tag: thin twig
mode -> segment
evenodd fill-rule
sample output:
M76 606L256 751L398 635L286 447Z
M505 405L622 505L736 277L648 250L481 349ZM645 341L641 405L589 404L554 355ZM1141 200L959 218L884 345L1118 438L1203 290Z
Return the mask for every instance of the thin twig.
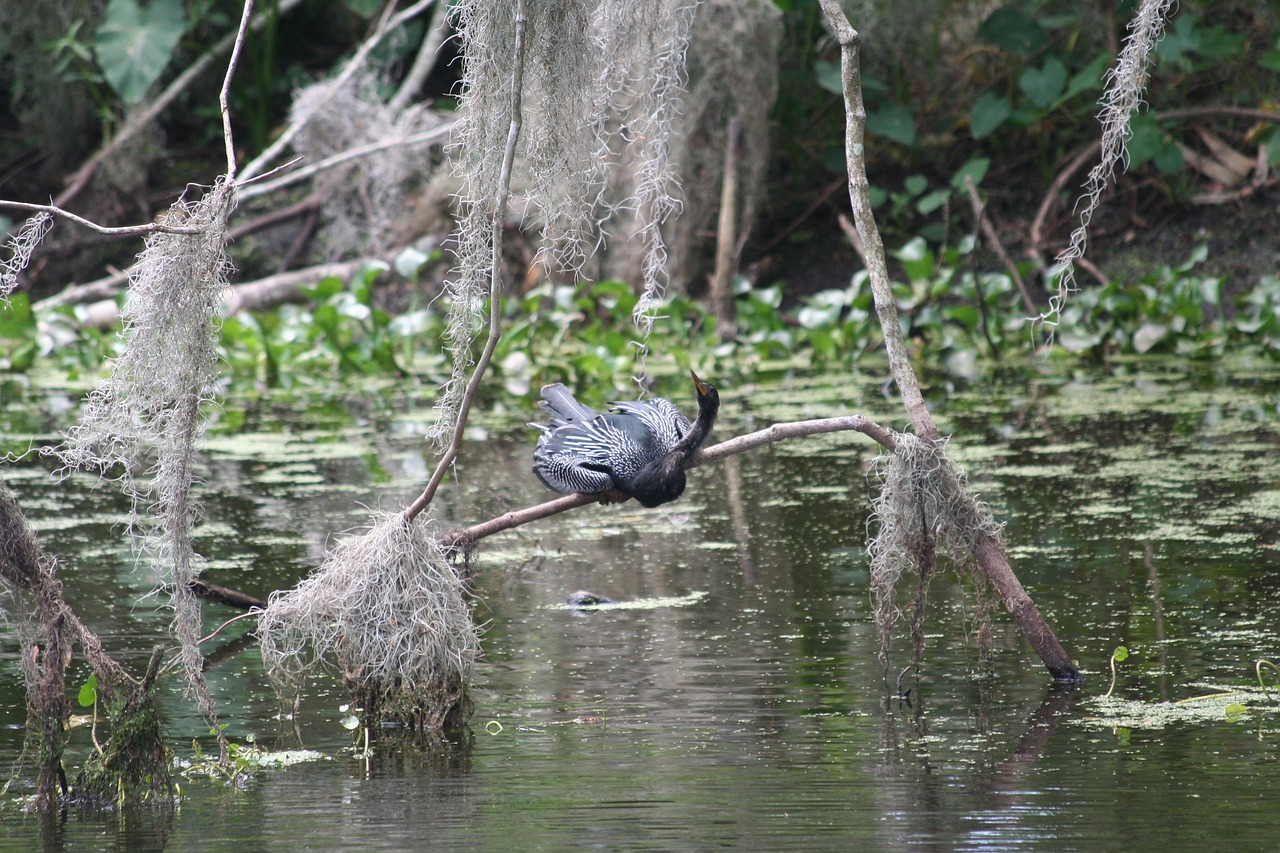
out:
M868 266L866 253L862 243L861 237L858 232L857 228L849 217L842 213L837 215L837 221L840 228L846 236L856 253L862 261L864 268Z
M526 11L525 0L517 0L514 28L511 113L509 131L493 209L491 213L491 257L488 336L481 355L476 363L462 397L454 429L449 443L424 491L404 513L405 521L411 521L429 506L446 473L458 456L469 413L481 380L496 347L501 331L500 297L503 265L502 260L503 232L516 147L522 126L521 106L524 68Z
M253 0L245 0L239 27L227 66L219 96L219 104L223 125L223 131L227 162L227 182L233 182L235 178L236 166L234 143L229 106L229 92L252 13Z
M4 207L33 212L44 212L58 216L101 234L113 236L136 236L158 232L187 235L196 235L202 233L204 229L198 227L172 226L154 222L139 225L110 227L100 225L63 209L55 204L45 205L0 199L0 207Z
M964 182L977 225L1012 277L1021 296L1025 310L1032 316L1038 312L1017 267L1006 252L997 232L986 213L986 207L981 199L971 176L965 175Z
M248 612L242 613L227 620L221 624L206 636L199 639L198 643L202 644L214 638L224 629L234 623L242 620L260 615L260 611L256 610Z
M242 188L238 193L240 200L246 200L276 191L352 160L368 156L391 148L421 144L445 136L452 130L453 121L438 127L402 138L389 139L358 146L336 154L270 181L265 181L248 186L242 181Z

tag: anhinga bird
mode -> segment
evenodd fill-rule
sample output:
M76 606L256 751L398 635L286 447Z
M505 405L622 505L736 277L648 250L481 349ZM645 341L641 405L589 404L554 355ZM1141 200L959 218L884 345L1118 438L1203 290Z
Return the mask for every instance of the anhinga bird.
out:
M635 499L645 507L654 507L680 497L686 485L685 468L708 436L718 413L719 399L717 390L690 371L698 398L699 412L693 423L668 400L661 398L635 402L617 402L609 413L599 413L577 401L562 384L544 385L540 407L553 414L549 424L530 424L542 431L534 455L533 471L548 488L567 494L578 492L594 494L615 491Z

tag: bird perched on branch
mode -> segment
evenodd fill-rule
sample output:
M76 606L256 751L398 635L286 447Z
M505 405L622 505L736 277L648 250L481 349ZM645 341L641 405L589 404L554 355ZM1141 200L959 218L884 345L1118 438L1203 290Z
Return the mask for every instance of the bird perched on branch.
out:
M609 413L599 413L577 401L562 384L544 385L540 407L552 414L549 424L530 424L541 431L534 455L533 471L548 488L567 494L617 492L617 501L632 497L648 508L678 499L686 485L685 470L711 431L718 412L719 400L717 389L690 371L698 400L699 412L693 423L668 400L661 398L635 402L617 402Z

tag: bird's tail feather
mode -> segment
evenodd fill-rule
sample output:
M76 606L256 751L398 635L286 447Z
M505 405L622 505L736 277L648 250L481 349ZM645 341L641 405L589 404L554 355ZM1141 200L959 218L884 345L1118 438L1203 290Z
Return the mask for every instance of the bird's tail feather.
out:
M590 420L598 414L594 410L576 401L571 392L562 384L558 383L544 386L541 391L543 399L540 406L557 417L569 422Z

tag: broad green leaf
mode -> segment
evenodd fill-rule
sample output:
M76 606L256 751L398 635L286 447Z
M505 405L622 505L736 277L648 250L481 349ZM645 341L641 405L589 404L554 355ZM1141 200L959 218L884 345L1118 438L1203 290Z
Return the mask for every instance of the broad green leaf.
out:
M970 123L971 133L974 139L981 139L989 135L1008 119L1012 112L1012 106L1007 98L996 95L992 92L986 92L975 102L970 111Z
M1048 40L1048 33L1039 23L1024 13L1010 6L1003 6L992 13L981 25L978 32L979 38L1018 56L1033 56Z
M970 177L976 187L980 185L990 166L990 158L980 157L969 160L954 173L950 182L951 186L959 192L967 192L964 180L966 176Z
M1200 45L1200 33L1196 27L1196 22L1193 16L1185 14L1177 16L1172 27L1167 29L1165 36L1157 45L1156 52L1160 63L1181 64L1185 66L1191 63L1185 54L1197 52Z
M843 95L843 80L840 62L833 62L817 60L814 64L816 81L822 89L839 95Z
M322 279L313 286L308 286L299 287L304 296L316 301L324 301L343 291L345 287L344 281L336 276L329 276Z
M90 674L87 680L80 688L78 694L78 702L81 707L91 707L95 704L97 697L97 684L96 675Z
M1105 54L1100 54L1095 60L1072 76L1062 96L1063 101L1069 100L1081 92L1101 89L1103 76L1110 62L1110 57Z
M107 82L125 104L131 106L141 101L150 87L160 76L169 62L185 27L182 0L154 0L144 9L134 0L110 0L104 17L94 37L94 45L97 61Z
M1201 30L1197 54L1206 59L1228 59L1243 55L1244 49L1244 35L1230 32L1218 24Z
M918 139L913 117L910 111L898 104L889 104L867 115L866 128L868 132L907 146L916 146Z
M1129 655L1129 651L1126 646L1120 645L1113 651L1112 660L1119 662L1125 661Z
M1026 69L1019 79L1019 87L1034 104L1044 109L1049 109L1056 103L1066 88L1068 73L1065 65L1055 57L1050 57L1041 68Z
M940 208L946 203L951 194L950 189L941 189L929 193L920 198L916 204L916 208L919 213L923 215L927 215Z
M1185 161L1181 150L1175 145L1165 140L1156 153L1153 159L1153 163L1162 174L1170 175L1176 173L1182 169Z
M1165 143L1163 132L1154 118L1148 113L1133 114L1130 120L1130 136L1127 143L1128 165L1131 169L1142 165L1154 159L1160 152Z

